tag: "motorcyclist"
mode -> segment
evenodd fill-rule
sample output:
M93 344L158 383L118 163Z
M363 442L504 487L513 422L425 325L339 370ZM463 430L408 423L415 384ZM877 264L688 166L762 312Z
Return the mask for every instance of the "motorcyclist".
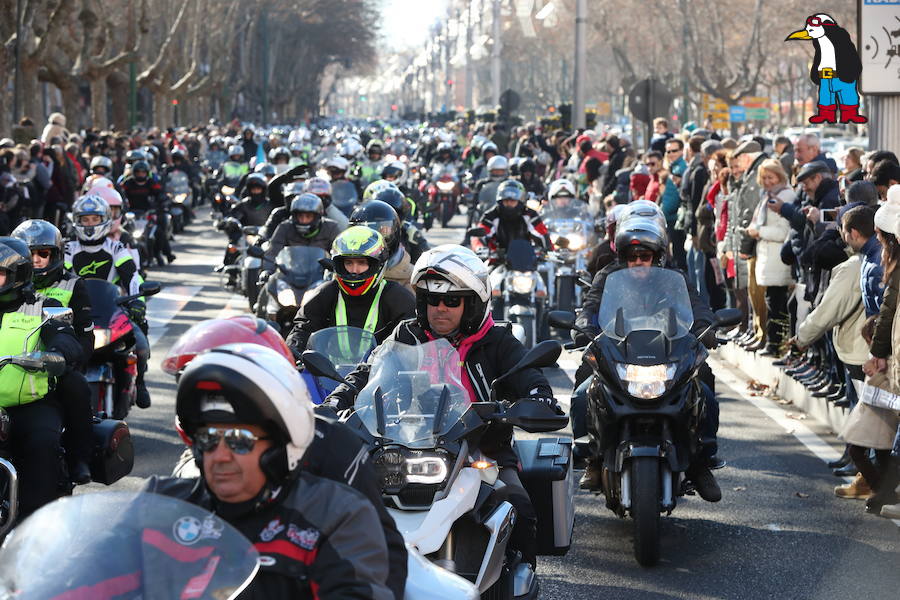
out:
M454 161L453 149L450 143L446 142L441 142L437 147L435 154L429 163L429 171L432 173L440 173L445 167L453 165Z
M229 147L228 152L228 159L222 164L221 173L223 183L236 188L241 178L248 174L250 170L249 164L244 161L244 150L241 145L236 144Z
M221 168L228 156L224 147L224 143L221 137L216 136L211 139L204 155L204 160L207 166L211 171L215 171Z
M488 164L492 158L499 155L498 147L492 142L488 141L481 145L481 157L474 162L470 171L474 180L477 182L484 178L486 173L490 173L490 168ZM501 177L505 179L507 174L505 174Z
M350 168L350 164L348 160L342 156L333 156L326 160L325 165L325 169L329 176L333 188L340 182L349 182L353 184L356 189L356 193L357 197L361 197L362 191L358 181L348 179L347 174Z
M591 335L576 334L576 345L585 345L600 332L597 320L606 280L610 273L626 268L647 267L673 268L668 266L668 241L664 217L660 219L638 215L624 217L617 227L615 242L617 253L616 260L597 273L590 289L585 295L582 307L575 324ZM701 425L701 451L693 458L685 476L692 481L701 497L711 503L721 500L721 491L709 467L710 458L714 456L715 432L718 427L718 404L707 388L704 392L707 403L706 419ZM709 327L715 320L715 316L709 308L688 285L693 313L692 333L698 335ZM599 479L602 466L597 459L590 457L580 484L582 488L593 489L599 487ZM573 396L573 429L578 418L575 413L583 409L575 405L575 398L591 378L579 372L576 376L576 392ZM711 330L701 341L709 347L715 347L715 333Z
M277 226L269 241L265 256L268 260L273 261L277 255L284 247L299 246L317 247L327 251L331 248L335 239L341 231L338 224L324 216L324 207L320 198L314 194L299 191L303 188L303 183L297 182L284 191L286 196L292 196L290 203L290 220L283 222Z
M400 220L401 232L400 241L408 254L413 265L423 252L429 249L429 245L421 231L412 220L410 214L411 208L409 198L404 196L402 192L396 189L388 188L375 195L374 200L384 202L393 208Z
M218 514L250 539L262 556L259 572L242 596L251 599L369 598L387 600L395 597L387 585L390 557L377 510L363 494L335 481L315 475L303 467L303 459L317 432L309 392L293 365L275 351L255 344L230 344L210 350L191 361L179 379L175 413L184 432L191 440L200 478L150 478L144 490L188 500Z
M332 204L332 188L330 182L320 177L311 177L304 182L303 192L308 192L317 195L322 201L325 208L325 216L338 224L340 230L344 230L350 225L347 216Z
M149 164L145 161L137 161L132 167L132 173L122 181L120 187L131 211L155 212L159 226L161 232L166 232L169 217L165 209L167 199L164 194L162 185L157 177L151 174ZM157 238L161 251L167 258L170 264L176 257L171 248L168 236L164 233L160 233Z
M538 198L544 197L545 188L543 183L537 175L536 171L537 167L534 161L530 158L526 158L519 163L519 180L523 185L527 192L534 194Z
M445 338L458 350L464 362L464 385L472 402L487 402L491 400L490 389L494 380L511 369L527 352L507 327L495 325L490 314L491 291L487 268L474 252L461 246L445 244L424 252L414 267L412 282L416 290L415 317L400 323L387 339L416 346L438 338ZM516 508L517 516L510 541L511 548L522 552L524 559L534 566L536 561L536 515L528 495L521 483L517 474L518 458L512 446L512 427L507 425L492 425L481 439L480 450L499 464L501 480L510 488L509 502ZM551 387L539 369L526 369L507 381L499 391L502 398L540 401L558 409ZM341 384L326 401L338 410L352 409L356 394L349 386ZM358 391L364 387L369 377L369 364L362 364L346 378Z
M487 163L485 170L486 176L476 180L473 192L473 197L480 203L484 203L487 201L493 201L496 197L496 191L499 185L509 177L509 161L505 156L497 155L491 158Z
M103 176L108 178L111 177L113 166L112 160L106 156L102 155L97 155L92 158L89 166L90 174Z
M165 167L163 182L168 182L173 173L180 171L187 175L192 195L193 201L196 202L200 199L200 179L198 170L191 162L186 152L180 148L174 148L170 154L172 163Z
M372 200L359 205L350 216L350 226L359 225L368 227L381 234L387 247L387 260L384 277L387 281L393 281L414 292L410 282L413 264L410 256L401 242L402 232L402 224L396 212L390 205L378 200Z
M289 147L291 157L289 161L289 166L292 167L301 164L306 164L309 159L309 149L305 145L298 142L292 142Z
M9 419L8 428L12 461L18 471L19 491L18 506L20 520L59 496L59 464L62 417L61 399L54 389L54 379L46 370L30 371L11 364L0 369L0 407L4 407ZM70 326L60 321L50 320L42 324L43 307L61 306L57 300L37 295L33 292L31 254L26 244L17 238L0 238L0 356L19 355L25 346L29 352L39 351L57 354L54 361L72 364L80 364L85 358L80 344ZM41 333L28 337L38 327Z
M289 169L292 156L290 151L287 147L279 146L268 151L268 162L274 167L276 174L282 173Z
M79 199L73 207L73 217L76 239L65 244L65 267L80 277L106 280L123 288L127 295L140 294L140 286L143 281L131 254L123 244L108 237L112 222L109 205L98 195L87 195ZM129 316L134 325L133 330L137 360L136 395L135 403L140 408L149 408L151 401L144 379L151 350L147 339L146 304L140 297L127 306ZM124 380L124 375L116 379Z
M383 280L388 254L386 243L380 233L364 226L352 226L339 235L332 248L331 259L334 264L335 278L307 292L294 320L293 328L285 340L296 356L302 353L311 334L323 328L346 325L364 329L374 334L378 341L383 340L400 321L414 315L415 301L412 293L396 282Z
M36 294L59 301L62 306L73 309L72 328L82 347L82 356L87 360L94 348L94 328L91 312L90 298L82 280L64 268L64 245L61 233L53 224L43 220L26 220L12 232L11 237L21 240L27 245L31 253L33 271L32 280ZM68 365L65 373L58 378L57 388L60 398L65 399L61 404L64 418L66 455L71 479L76 484L88 483L91 479L89 465L93 448L91 424L93 415L90 388L83 373L83 365Z
M505 249L511 240L520 239L527 240L545 250L552 249L552 243L549 236L549 232L536 211L526 206L526 192L523 185L519 182L514 180L507 180L499 185L496 198L496 205L485 212L481 219L480 226L484 231L492 248L499 249Z
M359 163L358 170L358 176L360 187L364 188L370 183L379 178L384 165L384 146L382 140L376 138L369 141L366 147L366 157Z

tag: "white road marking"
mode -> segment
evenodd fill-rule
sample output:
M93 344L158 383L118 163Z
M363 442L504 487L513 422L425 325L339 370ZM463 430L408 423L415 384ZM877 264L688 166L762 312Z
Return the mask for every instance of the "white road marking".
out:
M739 378L734 372L734 368L723 361L710 357L708 361L718 379L727 385L739 396L752 404L777 424L784 428L786 432L793 435L814 455L826 463L840 459L841 453L821 438L802 422L788 417L788 412L771 400L762 396L754 396L746 392L746 379ZM896 526L900 527L900 520L893 520ZM843 478L847 483L851 482L853 478Z
M148 338L151 348L162 338L166 331L168 323L181 311L202 288L202 286L184 286L178 285L164 288L159 294L148 299L147 304L147 318L150 329Z

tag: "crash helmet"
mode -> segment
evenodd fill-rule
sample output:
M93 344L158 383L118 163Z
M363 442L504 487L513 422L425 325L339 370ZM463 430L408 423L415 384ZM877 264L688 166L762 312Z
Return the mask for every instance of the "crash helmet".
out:
M144 151L140 149L135 149L127 152L125 156L125 161L127 165L132 165L139 161L146 161L148 158Z
M487 162L486 168L488 176L491 180L498 181L506 179L509 175L509 160L504 156L497 154L489 159Z
M646 200L636 200L625 205L626 209L618 221L621 224L625 224L630 218L655 220L664 230L666 227L666 221L663 213L661 207L654 202Z
M322 200L316 195L308 192L304 192L294 197L290 204L290 209L291 219L295 229L301 236L311 236L317 232L320 226L325 210ZM297 216L302 213L309 213L314 215L313 220L308 223L302 224L297 221Z
M150 178L151 172L149 163L145 160L139 160L132 165L131 173L133 178L140 183L146 182ZM139 175L138 173L143 173L143 175Z
M549 203L552 208L565 208L569 207L576 196L576 191L573 182L568 179L562 178L554 181L549 185L548 196Z
M366 145L366 154L370 160L379 160L383 157L384 153L384 142L380 139L374 138L369 141ZM378 157L373 159L372 155L373 151L378 153Z
M72 215L76 236L83 244L95 245L101 243L110 232L112 226L111 211L108 203L98 194L90 192L77 200L73 206ZM96 225L81 225L82 216L96 215L100 217L100 223Z
M335 155L327 159L324 166L332 180L341 178L349 169L349 161L342 156Z
M520 174L519 166L522 161L522 157L513 157L508 161L509 167L509 176L514 178L518 178Z
M401 161L395 160L386 165L382 170L380 175L382 179L393 182L402 180L405 176L406 170L405 164Z
M268 188L268 182L265 176L261 173L254 172L247 176L244 187L248 195L255 196L264 196ZM249 191L251 187L261 187L262 191L257 194L253 194Z
M110 207L110 215L112 223L110 233L118 233L122 222L124 202L121 196L116 189L110 187L100 186L94 186L88 190L88 193L97 195L104 199Z
M244 150L242 145L238 144L233 144L228 149L228 155L229 159L235 162L243 162L244 158Z
M11 236L23 241L28 247L31 253L38 251L50 251L50 259L48 265L41 269L34 269L32 275L35 286L39 289L45 288L60 279L65 267L64 250L64 244L62 236L58 228L45 220L34 219L22 222L12 231Z
M520 160L518 167L520 179L525 173L530 173L534 176L536 169L536 165L534 161L530 158L524 158Z
M518 180L508 179L498 186L496 200L500 213L501 217L510 217L523 214L526 206L527 194L525 188ZM510 199L517 200L517 205L513 207L504 206L504 201Z
M372 200L377 194L385 189L392 188L396 189L394 184L382 179L380 179L368 184L363 192L362 199L364 201Z
M232 343L246 343L262 345L276 351L287 360L293 362L293 355L280 334L264 320L251 315L246 314L227 318L220 318L204 320L193 326L179 337L171 348L162 362L162 368L166 373L178 377L190 361L200 354L212 348Z
M292 156L299 157L304 157L305 149L302 143L294 142L289 145L289 151Z
M303 183L303 191L313 193L321 198L324 206L327 209L331 202L332 189L331 184L328 180L320 177L311 177Z
M30 250L25 242L15 237L5 237L0 237L0 270L6 274L6 280L0 287L0 308L15 304L21 300L25 292L32 288L33 267Z
M97 155L92 158L90 164L90 172L93 174L98 174L104 176L111 174L113 167L112 160L108 157L101 155Z
M282 146L278 146L280 147L270 149L268 156L269 162L273 164L278 164L278 160L280 159L284 162L281 164L287 164L290 160L292 156L291 151L287 148Z
M427 330L431 330L427 316L427 295L432 294L463 296L465 305L459 332L464 335L472 335L480 330L490 316L490 304L491 288L488 269L484 263L471 249L456 244L443 244L424 252L415 263L411 277L411 283L416 292L416 311L418 323Z
M185 150L179 147L175 147L170 151L170 156L173 162L176 162L176 159L187 161L187 155Z
M387 247L388 257L393 257L399 248L401 240L401 220L393 207L383 201L371 200L358 205L349 216L349 225L362 225L379 232L382 236Z
M206 424L242 424L261 426L272 445L261 454L259 463L267 481L258 499L257 507L271 499L272 494L297 472L302 457L313 440L315 428L313 405L307 386L292 362L270 347L252 343L238 343L214 347L192 359L180 376L176 396L176 417L185 434L194 441L192 448L198 467L203 468L202 452L198 443Z
M383 189L375 195L373 200L384 202L393 208L402 222L409 216L410 209L409 204L405 196L400 190L393 186Z
M495 143L488 141L482 145L481 149L481 153L482 157L488 160L494 156L499 155L499 150ZM492 156L487 156L489 152Z
M448 142L442 142L437 146L436 153L438 160L445 159L443 160L448 160L452 159L452 145Z
M356 225L350 227L341 233L335 240L332 246L331 255L335 268L335 275L340 290L350 296L360 296L377 286L383 278L385 265L389 257L385 241L380 233L368 227ZM346 269L344 260L352 258L363 258L367 260L369 266L364 272L357 274L351 273Z
M615 248L620 262L624 263L629 249L638 246L652 251L654 255L653 266L663 266L668 252L668 238L665 225L661 226L656 218L636 217L626 217L617 223L615 238Z
M264 176L267 182L276 176L277 172L275 166L267 162L263 162L256 165L253 172L257 174Z

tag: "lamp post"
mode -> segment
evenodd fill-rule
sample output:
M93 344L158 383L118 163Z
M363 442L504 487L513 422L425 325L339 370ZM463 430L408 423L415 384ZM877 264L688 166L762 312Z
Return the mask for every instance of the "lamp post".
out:
M493 0L492 5L492 36L493 40L491 57L492 103L494 107L498 107L500 103L501 87L501 58L502 44L501 9L500 0Z
M586 51L586 30L587 0L576 0L575 37L575 53L574 96L572 120L574 128L586 128L585 105Z
M14 54L14 62L15 66L14 81L13 108L12 120L14 123L18 122L20 111L20 97L22 81L21 64L21 42L22 35L21 26L22 22L23 0L16 0L16 21L15 25L16 39Z

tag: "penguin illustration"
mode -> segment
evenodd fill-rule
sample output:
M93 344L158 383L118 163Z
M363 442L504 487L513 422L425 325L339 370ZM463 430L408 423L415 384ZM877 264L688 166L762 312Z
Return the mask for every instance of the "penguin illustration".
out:
M839 27L833 18L827 14L819 13L807 18L805 28L790 34L785 40L812 40L815 51L815 55L810 72L810 80L819 87L818 104L818 114L811 116L809 122L815 124L827 122L834 123L838 121L837 110L840 105L840 123L867 123L867 117L858 114L860 100L857 88L857 84L862 68L859 54L846 29Z

